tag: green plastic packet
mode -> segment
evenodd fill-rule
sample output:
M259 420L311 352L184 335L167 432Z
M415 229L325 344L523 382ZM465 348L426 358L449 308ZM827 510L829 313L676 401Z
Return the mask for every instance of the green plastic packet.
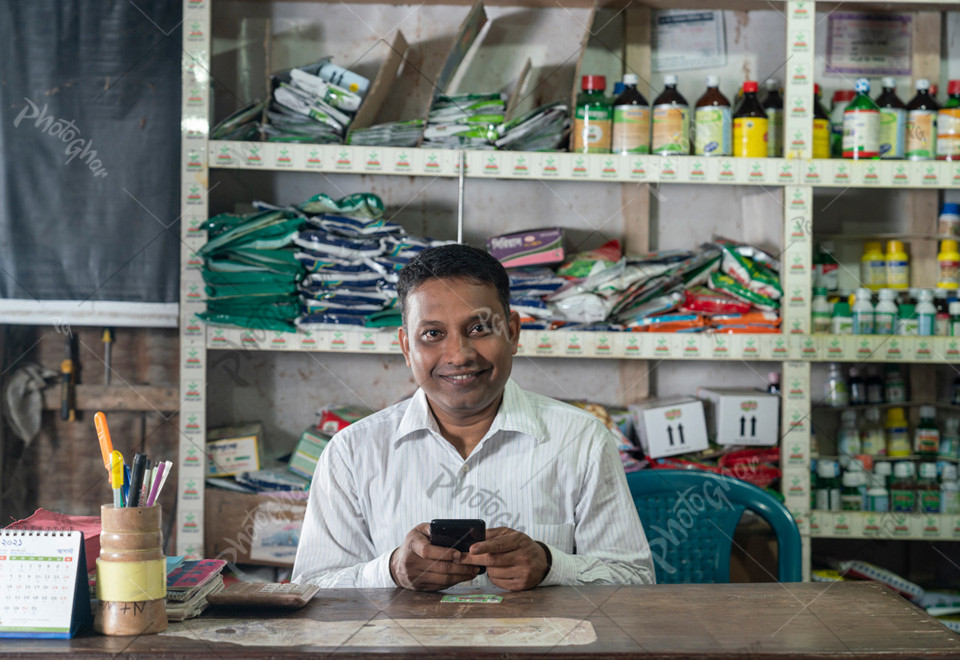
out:
M336 214L373 219L379 219L383 214L385 209L381 197L371 193L357 193L345 196L336 201L325 193L315 195L298 206L299 210L309 215L314 215L324 213Z

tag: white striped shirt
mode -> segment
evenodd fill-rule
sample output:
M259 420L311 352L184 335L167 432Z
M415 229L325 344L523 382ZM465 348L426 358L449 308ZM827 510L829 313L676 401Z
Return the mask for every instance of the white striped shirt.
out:
M394 587L388 558L415 526L435 518L483 518L488 528L507 526L549 546L553 564L542 585L616 584L654 583L654 570L650 549L631 498L613 436L596 417L575 407L522 389L509 379L497 414L485 436L465 460L440 433L421 388L414 396L362 420L336 434L321 455L313 479L293 573L293 582L312 582L326 588ZM480 574L469 586L491 586L488 575Z

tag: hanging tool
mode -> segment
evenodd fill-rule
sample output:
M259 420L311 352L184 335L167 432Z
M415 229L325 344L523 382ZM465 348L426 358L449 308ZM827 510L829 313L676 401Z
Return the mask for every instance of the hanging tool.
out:
M61 378L62 382L61 395L61 419L65 421L76 421L76 416L74 406L74 395L75 373L73 355L72 334L68 332L65 336L65 358L61 363Z
M112 344L114 340L114 330L111 328L104 328L102 334L102 340L104 344L104 385L108 386L111 384L112 366Z

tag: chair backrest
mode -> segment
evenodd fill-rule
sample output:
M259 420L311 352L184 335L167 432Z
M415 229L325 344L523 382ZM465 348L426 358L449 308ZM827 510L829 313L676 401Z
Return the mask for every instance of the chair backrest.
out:
M778 579L782 582L797 582L802 580L802 558L800 534L793 516L778 500L758 487L735 478L701 471L651 469L627 473L627 482L652 551L658 583L729 583L729 568L734 532L745 508L754 511L772 527L778 542Z

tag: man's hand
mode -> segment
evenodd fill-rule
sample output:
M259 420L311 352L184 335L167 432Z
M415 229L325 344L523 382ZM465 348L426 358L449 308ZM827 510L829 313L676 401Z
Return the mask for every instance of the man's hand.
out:
M474 579L479 572L479 568L459 563L462 553L452 548L447 548L431 545L429 539L429 523L421 523L407 534L402 544L391 554L390 565L391 577L398 586L409 589L423 591L435 591L447 588L461 582Z
M538 585L545 579L549 569L545 551L540 545L524 533L504 527L487 529L485 541L471 545L469 554L464 555L460 561L465 564L482 565L487 567L487 574L494 585L508 590L517 591L529 589Z

